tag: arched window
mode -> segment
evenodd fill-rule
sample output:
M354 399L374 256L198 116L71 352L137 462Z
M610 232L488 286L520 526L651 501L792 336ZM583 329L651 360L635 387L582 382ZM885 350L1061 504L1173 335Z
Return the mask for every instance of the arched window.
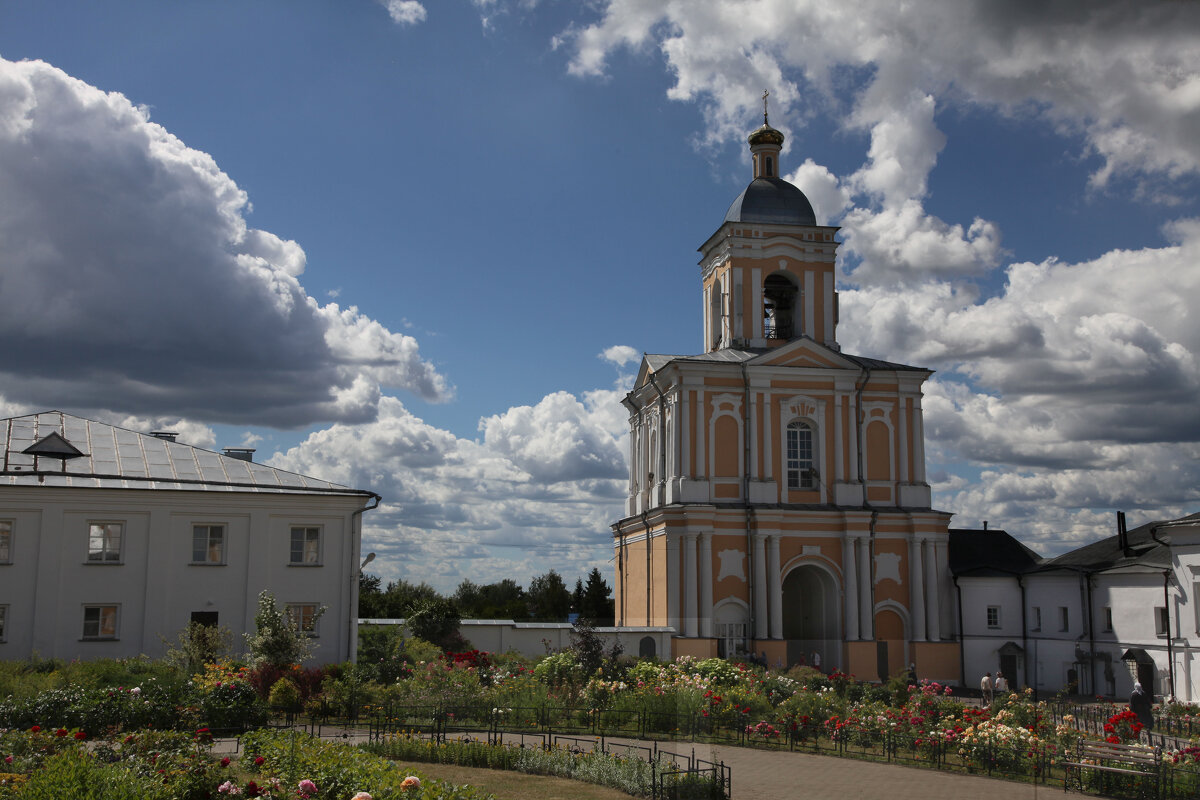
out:
M774 166L772 157L766 155L765 160L765 164L764 177L773 177L773 170Z
M796 299L799 288L784 274L776 273L767 277L763 285L763 327L765 339L791 339L795 334Z
M724 338L724 318L725 312L722 282L718 279L714 281L711 293L710 313L711 339L713 349L719 349L722 345Z
M816 485L816 460L814 431L812 426L804 421L797 420L790 423L786 430L786 461L787 489L792 490L814 489Z

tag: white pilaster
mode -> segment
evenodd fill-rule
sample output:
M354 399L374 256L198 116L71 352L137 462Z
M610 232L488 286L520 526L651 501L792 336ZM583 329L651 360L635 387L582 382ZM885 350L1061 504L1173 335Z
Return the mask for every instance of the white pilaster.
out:
M759 470L757 442L761 440L756 434L759 428L757 413L759 405L759 392L751 390L748 394L750 403L748 411L749 429L746 433L750 452L749 467L751 480L759 480Z
M666 536L667 576L667 594L666 598L667 624L672 627L678 632L682 632L680 621L679 582L680 571L680 537L665 532L661 535ZM647 541L648 546L652 546L651 542Z
M683 535L684 557L684 608L683 635L689 637L695 637L698 633L697 561L697 533L688 531Z
M849 397L849 414L850 418L848 422L849 432L849 442L848 455L850 462L850 482L854 483L860 480L858 469L859 465L857 456L858 450L858 439L859 433L857 400L856 395L852 394Z
M760 439L763 449L764 469L763 473L766 480L772 480L773 476L772 437L772 394L768 391L763 393L763 420L762 425L763 433Z
M755 339L763 340L763 302L761 268L752 268L751 273L751 279L753 283L751 290L752 296L752 302L751 311L752 317L751 336Z
M816 339L814 312L815 287L814 272L806 271L804 275L803 302L803 332L811 338Z
M772 639L783 639L782 610L782 593L780 575L780 536L776 534L768 537L767 559L768 599L770 612L769 621L769 632Z
M926 574L925 587L925 592L928 602L927 617L928 621L927 630L927 638L931 641L940 641L940 625L939 576L940 548L935 540L929 539L927 543L927 549L925 561Z
M843 566L845 609L846 641L859 640L859 607L856 552L857 548L857 538L848 538L844 541L843 550Z
M708 637L714 636L713 608L712 540L711 532L700 532L698 539L699 551L699 574L698 578L700 594L699 615L701 636Z
M765 538L764 534L753 534L754 558L754 609L755 623L753 635L757 639L764 639L768 638L767 579L767 572Z
M834 480L828 483L834 484L845 480L844 471L843 426L842 403L845 396L840 393L834 393L834 421L833 425L834 455Z
M899 399L898 410L899 470L899 482L904 483L909 483L908 442L907 430L908 410L907 398L902 395Z
M926 641L924 585L922 554L922 548L923 542L914 536L909 542L909 571L910 617L913 623L913 641Z
M859 537L857 541L858 545L859 585L860 633L860 639L874 639L871 602L871 571L869 545L866 537Z
M913 418L913 449L914 471L913 482L918 483L926 483L923 424L923 415L919 395L914 399Z

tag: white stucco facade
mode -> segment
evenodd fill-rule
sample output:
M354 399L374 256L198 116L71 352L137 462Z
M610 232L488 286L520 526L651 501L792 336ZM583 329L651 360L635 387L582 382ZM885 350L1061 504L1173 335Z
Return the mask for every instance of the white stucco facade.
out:
M1066 690L1079 695L1127 699L1136 679L1156 695L1196 703L1200 697L1200 519L1194 517L1146 525L1128 532L1126 541L1115 536L1049 560L1036 559L1005 574L998 568L969 569L955 576L962 612L964 670L972 686L987 672L1005 671L1014 686L1034 686L1040 694L1054 694Z
M0 488L0 659L159 656L191 620L228 628L240 647L243 633L253 631L258 593L267 589L300 620L319 607L327 609L312 628L317 664L349 660L356 649L357 585L361 514L379 498L368 492L356 491L157 437L52 412L0 422L7 434ZM42 441L52 429L85 455L68 459L24 454L25 441Z

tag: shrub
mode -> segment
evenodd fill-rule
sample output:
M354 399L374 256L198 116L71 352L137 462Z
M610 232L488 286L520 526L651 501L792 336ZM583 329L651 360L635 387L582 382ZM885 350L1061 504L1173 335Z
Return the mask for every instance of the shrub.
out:
M251 656L256 664L268 664L281 668L301 663L310 656L315 645L308 635L299 630L297 623L291 619L285 611L279 608L273 595L265 590L258 595L258 607L255 617L256 633L244 634ZM313 620L314 624L325 611L325 607L320 607Z
M270 691L268 701L269 705L273 708L283 709L289 711L299 710L301 703L301 696L300 691L296 684L288 678L281 678L275 682Z

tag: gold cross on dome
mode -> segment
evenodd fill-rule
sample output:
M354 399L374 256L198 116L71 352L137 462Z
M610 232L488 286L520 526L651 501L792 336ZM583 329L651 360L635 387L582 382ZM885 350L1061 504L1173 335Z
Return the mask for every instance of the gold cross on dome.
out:
M762 97L763 101L764 115L764 125L768 125L768 101L769 91L764 90Z

